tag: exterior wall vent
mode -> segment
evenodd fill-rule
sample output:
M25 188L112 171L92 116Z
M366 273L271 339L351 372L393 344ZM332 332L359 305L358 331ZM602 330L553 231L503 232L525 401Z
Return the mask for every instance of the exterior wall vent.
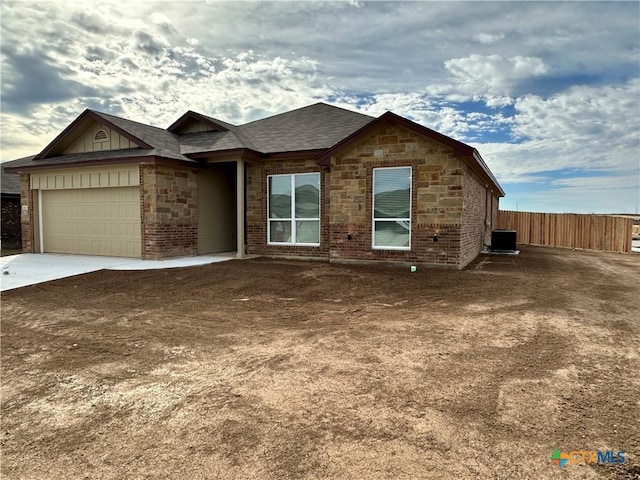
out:
M106 141L108 140L108 136L106 132L106 131L101 129L97 131L94 137L94 142L101 142Z

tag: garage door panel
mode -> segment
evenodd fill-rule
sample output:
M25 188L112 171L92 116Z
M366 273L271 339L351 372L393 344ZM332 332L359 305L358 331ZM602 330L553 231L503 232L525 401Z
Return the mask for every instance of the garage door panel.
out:
M43 243L45 252L136 257L141 257L141 240L139 187L123 187L119 188L106 188L42 191Z

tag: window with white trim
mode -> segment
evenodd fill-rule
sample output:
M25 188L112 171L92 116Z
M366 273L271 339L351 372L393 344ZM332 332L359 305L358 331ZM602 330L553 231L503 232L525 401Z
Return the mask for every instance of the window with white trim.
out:
M372 248L377 249L409 250L411 235L411 167L386 167L373 169L373 203Z
M315 246L320 245L320 173L305 173L303 174L281 175L272 175L268 177L268 244L300 245Z

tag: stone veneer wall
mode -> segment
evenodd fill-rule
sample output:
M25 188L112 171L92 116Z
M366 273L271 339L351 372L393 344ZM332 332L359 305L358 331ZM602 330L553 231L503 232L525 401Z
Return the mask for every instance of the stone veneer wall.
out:
M269 255L283 255L311 257L327 257L329 241L329 197L327 193L327 184L329 175L326 168L318 166L314 159L285 160L267 161L256 163L246 163L246 246L248 254ZM320 242L320 247L307 246L267 245L267 190L268 176L278 174L310 173L308 172L317 172L321 173Z
M329 222L331 259L344 259L398 261L424 263L460 267L460 241L463 203L463 189L464 162L454 157L451 149L405 129L391 126L383 128L354 147L332 159L330 178L330 214ZM373 167L412 166L412 227L410 251L387 250L373 250L372 245L372 183ZM433 234L438 234L439 242L433 242ZM347 240L347 233L351 234L352 240Z
M142 255L144 259L156 259L172 257L197 255L197 171L186 168L157 164L140 166L140 182L142 229Z
M27 206L26 210L21 208L22 247L23 253L35 253L34 234L34 205L35 207L33 191L30 188L30 174L21 174L20 177L21 207Z

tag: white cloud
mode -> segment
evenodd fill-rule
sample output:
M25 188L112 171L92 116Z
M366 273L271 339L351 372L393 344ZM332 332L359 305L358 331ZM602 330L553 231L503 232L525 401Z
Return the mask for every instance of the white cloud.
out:
M481 33L477 35L476 34L475 38L478 42L482 44L487 45L493 44L499 41L504 39L505 37L504 33L490 34L492 33Z
M468 112L456 109L421 92L414 92L410 93L389 93L372 95L364 101L360 98L351 96L341 96L334 104L349 109L358 111L376 117L388 111L410 119L422 125L462 141L471 141L477 139L483 132L494 133L512 123L511 119L505 117L501 114L492 114L480 112Z
M171 21L167 16L162 13L158 12L155 12L150 15L150 18L151 22L157 25L169 26L173 24L172 23Z
M596 146L601 145L603 140L611 142L620 138L626 143L638 141L638 98L640 98L640 81L636 79L624 85L612 86L576 86L545 99L530 94L517 100L515 106L518 113L518 121L514 131L519 136L532 139L559 139L571 141L577 137Z
M64 48L51 48L47 34L34 35L24 42L14 42L21 48L35 54L26 60L49 57L52 67L43 70L64 84L90 85L92 90L80 96L71 92L49 96L48 101L38 102L26 108L4 109L2 113L2 160L38 152L84 109L88 107L113 113L130 119L165 127L190 108L237 124L324 99L334 91L317 74L317 62L305 56L290 58L256 53L252 50L223 52L218 56L210 56L197 40L177 36L165 14L156 13L146 25L138 19L124 18L111 30L104 17L114 16L114 12L75 12L54 8L49 11L52 23L57 24ZM49 29L47 23L37 24L30 17L22 20L36 31ZM6 72L24 67L21 63L2 66ZM40 82L45 90L49 81L44 76ZM15 96L22 95L18 81ZM8 82L3 77L3 96ZM33 91L25 91L23 96L31 96ZM13 38L22 37L17 29ZM27 62L16 56L15 62Z
M126 69L118 62L88 62L71 73L69 77L114 93L101 103L98 99L80 99L58 103L41 104L34 107L30 113L31 122L35 119L43 119L39 126L39 135L34 135L33 129L25 130L23 116L3 112L3 159L39 151L60 131L91 102L100 104L91 106L100 110L113 111L126 118L165 127L188 109L200 111L237 124L302 106L327 97L332 91L316 74L316 65L314 61L304 58L289 60L278 57L270 58L247 52L241 52L218 59L205 58L190 49L159 58L135 56L138 65L136 77L126 78ZM192 60L199 65L198 74L192 78L183 66Z
M522 139L518 144L477 144L483 155L491 160L491 165L500 179L506 182L517 182L530 181L531 175L568 169L582 169L608 172L613 175L621 171L638 171L639 166L640 136L637 100L640 96L640 81L635 80L621 86L583 87L574 87L546 99L535 96L527 96L515 102L516 113L513 119L513 131Z
M472 99L476 100L486 98L490 102L490 106L498 106L510 103L514 88L522 81L545 75L549 72L549 68L541 58L534 57L516 56L507 58L496 54L485 56L477 54L473 54L467 57L450 59L444 62L445 69L453 76L448 83L428 87L428 91L445 96L451 99L467 100Z
M612 176L582 177L559 178L552 181L551 183L558 186L570 188L577 190L588 190L588 191L600 189L609 189L612 187L619 189L626 189L630 188L637 189L639 185L640 178L627 175L624 176L618 175Z

